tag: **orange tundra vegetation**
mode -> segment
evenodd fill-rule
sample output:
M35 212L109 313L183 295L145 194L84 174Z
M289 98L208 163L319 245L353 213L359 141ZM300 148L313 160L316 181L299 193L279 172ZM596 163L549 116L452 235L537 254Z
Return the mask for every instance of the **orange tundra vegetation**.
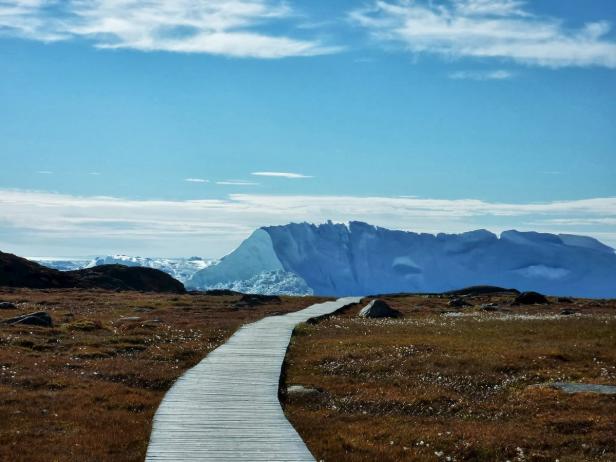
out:
M310 392L282 394L286 414L318 460L331 461L553 461L567 462L616 460L616 396L589 393L567 394L548 385L553 382L574 382L616 385L616 301L551 299L549 305L515 306L511 304L513 295L500 294L466 297L471 306L454 309L445 296L412 296L384 297L386 301L405 316L401 319L365 319L356 317L359 306L313 325L304 323L296 329L285 363L285 385L303 385ZM563 308L576 314L561 315Z

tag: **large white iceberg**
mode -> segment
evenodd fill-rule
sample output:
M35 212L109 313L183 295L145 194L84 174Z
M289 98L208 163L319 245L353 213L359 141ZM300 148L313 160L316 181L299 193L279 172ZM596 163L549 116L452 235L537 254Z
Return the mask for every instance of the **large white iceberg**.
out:
M460 234L429 234L390 230L359 222L337 225L330 222L319 226L306 223L259 228L233 252L214 264L196 272L187 282L187 286L196 288L227 287L246 287L267 292L267 274L283 274L299 287L305 287L316 294L333 296L404 292L440 292L473 285L491 285L543 292L549 294L594 297L616 297L616 254L613 249L590 237L529 232L507 231L498 236L484 229Z

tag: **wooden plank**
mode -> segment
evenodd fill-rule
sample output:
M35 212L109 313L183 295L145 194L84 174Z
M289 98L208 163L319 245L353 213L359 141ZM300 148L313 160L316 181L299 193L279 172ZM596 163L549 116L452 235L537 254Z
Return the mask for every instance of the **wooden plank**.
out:
M280 316L272 316L242 327L224 344L210 353L205 359L184 374L167 393L155 415L146 458L147 462L218 461L315 461L300 437L285 417L278 399L278 389L281 369L293 328L298 324L311 318L331 313L347 305L359 302L360 298L350 297L315 305L300 311Z

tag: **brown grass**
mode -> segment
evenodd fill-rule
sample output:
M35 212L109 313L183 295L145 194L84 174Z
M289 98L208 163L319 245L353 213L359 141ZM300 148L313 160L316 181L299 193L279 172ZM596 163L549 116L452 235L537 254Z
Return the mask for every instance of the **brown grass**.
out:
M402 320L364 320L356 317L358 308L315 325L302 325L297 329L287 356L285 384L298 384L322 390L317 396L284 398L285 412L318 460L330 461L444 461L449 460L496 461L616 461L616 396L589 394L568 395L550 388L535 385L556 381L568 381L616 385L616 301L576 300L565 305L580 311L576 316L557 316L564 304L527 307L510 307L510 296L475 297L472 304L494 302L507 308L504 312L488 313L472 307L458 310L447 307L447 298L408 296L387 299L389 303L406 315ZM447 311L457 311L465 315L457 317L442 314Z
M0 319L35 311L49 311L54 321L54 328L0 325L0 461L142 461L145 455L153 415L165 392L181 374L222 343L242 324L255 321L265 316L298 310L318 301L314 298L282 297L282 303L274 303L251 309L234 309L238 296L172 295L86 290L54 290L0 289L0 300L18 303L16 310L0 310Z

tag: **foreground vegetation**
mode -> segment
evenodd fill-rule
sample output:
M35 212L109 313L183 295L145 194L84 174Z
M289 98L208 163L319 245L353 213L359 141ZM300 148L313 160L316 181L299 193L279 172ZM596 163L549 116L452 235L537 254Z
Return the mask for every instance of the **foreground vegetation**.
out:
M0 301L13 302L16 309L0 309L0 320L35 311L47 311L53 319L54 327L0 324L0 461L143 461L146 451L153 415L165 392L182 373L223 342L242 324L270 315L294 311L316 303L318 299L283 297L256 307L236 306L239 296L152 294L95 290L52 290L0 289Z
M286 385L300 385L312 389L282 396L286 414L319 461L461 461L612 461L616 460L616 396L586 393L566 394L545 384L561 381L616 385L616 301L552 300L550 305L511 306L512 295L468 297L473 307L456 308L449 306L447 297L407 296L384 298L390 305L403 313L404 318L383 320L357 318L358 307L314 325L302 325L296 329L286 360ZM566 316L560 314L564 307L574 309L578 313Z

